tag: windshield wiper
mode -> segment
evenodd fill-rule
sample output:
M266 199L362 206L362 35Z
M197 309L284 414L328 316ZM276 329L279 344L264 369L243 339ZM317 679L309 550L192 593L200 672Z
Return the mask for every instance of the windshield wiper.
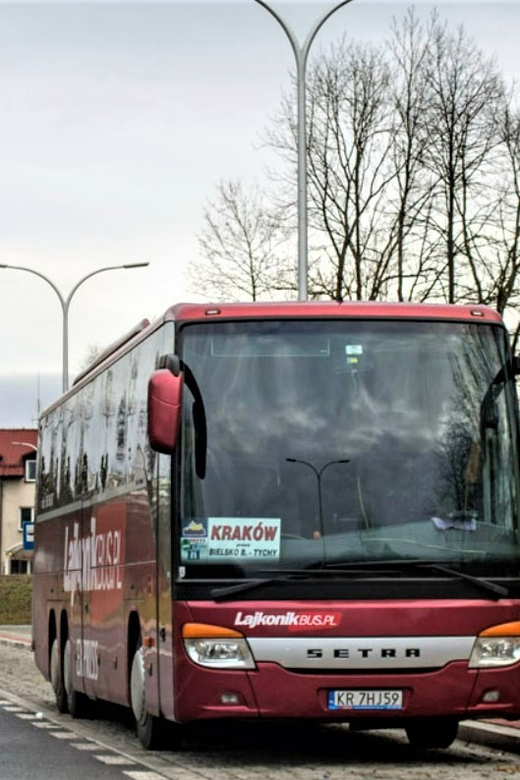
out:
M318 568L294 569L279 569L275 570L277 576L272 576L260 579L250 579L226 586L213 589L210 593L211 597L218 601L234 595L252 590L267 585L320 578L327 578L338 577L343 574L356 575L363 575L371 572L336 569L332 567L329 569ZM264 571L260 571L257 573L264 573Z
M327 563L325 568L321 568L293 569L279 569L276 576L244 581L227 586L213 589L210 594L216 601L264 586L291 581L314 579L329 579L335 576L347 575L361 578L368 575L392 574L397 569L404 571L411 569L424 569L436 571L448 576L468 582L486 592L494 594L496 598L509 597L509 590L505 587L483 578L461 572L439 563L420 559L392 559L388 560L354 561L335 564ZM387 566L389 571L384 571Z
M313 573L298 570L284 572L280 572L281 576L272 576L267 578L248 580L237 583L227 586L216 588L210 592L210 596L217 601L225 599L229 596L248 591L267 585L278 583L284 583L299 578L305 579L312 577Z
M368 573L369 569L381 571L386 566L405 569L410 568L422 568L437 571L449 576L466 581L489 593L490 592L495 594L499 597L508 597L510 593L508 589L489 580L462 572L434 561L427 561L419 559L392 559L386 560L358 561L334 564L328 563L325 564L325 571L329 570L338 571L347 571L356 570L360 573Z
M471 583L488 592L494 593L499 597L509 597L509 589L495 583L490 580L467 574L453 569L437 563L423 563L421 567L439 571L449 576L453 576Z

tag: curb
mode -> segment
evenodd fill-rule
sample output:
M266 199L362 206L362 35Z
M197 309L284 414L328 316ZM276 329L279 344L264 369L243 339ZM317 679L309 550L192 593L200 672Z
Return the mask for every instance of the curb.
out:
M13 635L9 635L0 633L0 644L9 645L20 648L32 651L32 641L30 637L26 637Z
M476 721L462 721L459 726L458 739L464 741L482 744L497 750L501 750L513 753L520 753L520 731L519 729L499 724Z

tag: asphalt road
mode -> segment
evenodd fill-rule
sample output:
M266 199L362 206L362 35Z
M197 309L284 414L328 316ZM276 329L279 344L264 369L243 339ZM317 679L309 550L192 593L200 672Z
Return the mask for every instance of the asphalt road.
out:
M122 780L123 767L131 771L137 766L127 759L126 764L118 763L114 764L114 760L122 757L84 740L78 740L72 732L53 726L50 722L21 706L4 699L0 701L0 778L7 780L27 780L34 777L41 780L88 780L99 778L106 780ZM86 750L82 742L87 744Z

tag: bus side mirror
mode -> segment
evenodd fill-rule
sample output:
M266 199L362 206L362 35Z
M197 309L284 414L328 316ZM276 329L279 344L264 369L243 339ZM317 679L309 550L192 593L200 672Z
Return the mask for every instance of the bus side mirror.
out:
M161 453L172 454L176 447L180 426L182 407L183 374L176 375L167 368L161 368L153 372L148 385L148 435L152 449Z
M512 359L513 370L513 374L516 376L520 375L520 356L515 355Z

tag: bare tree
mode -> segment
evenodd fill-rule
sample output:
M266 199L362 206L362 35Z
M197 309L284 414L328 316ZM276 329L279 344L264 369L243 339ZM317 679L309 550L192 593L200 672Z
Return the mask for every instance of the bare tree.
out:
M209 203L204 210L204 226L199 238L202 259L192 265L189 271L190 283L194 291L205 295L212 299L225 299L233 301L243 299L256 301L273 295L274 290L282 296L296 288L295 269L288 267L285 244L287 239L286 232L259 188L255 186L246 192L241 182L228 180L219 183L216 199Z
M388 48L359 44L345 39L315 60L308 77L308 146L309 218L311 230L310 292L315 296L339 299L427 298L438 285L442 274L438 260L438 239L425 223L432 213L432 193L440 175L424 167L424 159L429 137L427 123L427 65L433 34L433 23L425 28L410 10L401 24L394 23L393 35ZM285 98L273 129L268 134L268 141L285 158L294 176L297 133L293 98Z
M520 256L520 120L508 97L494 61L486 58L461 29L451 33L435 13L423 24L412 9L394 24L387 46L376 46L343 39L311 61L307 79L307 163L309 202L309 292L312 297L347 299L448 300L486 303L502 310L520 308L517 286ZM256 186L247 192L239 181L221 182L215 199L206 207L200 242L203 258L190 270L193 287L209 297L257 300L268 297L294 295L297 288L293 244L296 222L297 129L294 89L282 101L278 114L267 131L267 142L285 161L269 199Z
M493 60L487 59L471 40L467 38L461 27L455 35L448 31L445 25L435 19L426 72L428 140L423 157L424 168L438 177L432 214L436 218L429 226L443 238L447 275L442 296L452 303L461 297L456 292L457 278L464 279L470 277L477 290L477 299L482 299L483 291L479 289L478 251L483 225L488 217L482 198L482 182L490 173L490 163L493 151L499 141L497 119L503 96L503 84ZM465 284L464 298L468 288Z
M423 160L428 145L426 71L426 66L431 43L432 25L421 24L412 6L400 22L394 21L389 46L392 56L393 69L391 98L393 107L393 132L392 155L395 172L393 191L389 196L389 208L395 213L388 236L389 256L395 255L396 266L395 293L398 300L427 298L437 283L439 275L434 246L427 228L431 204L431 195L438 177L436 173L424 169Z
M381 232L386 191L392 172L388 164L390 148L390 108L388 100L390 69L381 50L344 40L315 65L310 78L309 137L308 167L309 173L310 221L316 235L325 238L324 252L331 272L327 274L320 265L313 281L316 291L342 301L344 297L357 299L378 297L384 288L385 256L374 248Z
M391 71L382 50L369 45L360 45L344 39L326 54L318 57L309 69L307 80L307 125L308 147L307 161L311 255L309 264L310 294L315 297L348 298L374 298L381 294L385 280L383 274L377 274L384 262L375 248L384 208L384 195L389 176L390 120L388 93ZM280 153L287 162L294 192L297 132L293 96L283 100L280 112L267 135L268 143Z
M493 198L494 211L489 220L491 234L488 243L487 256L480 261L480 275L486 274L487 282L486 288L487 298L486 302L493 304L502 315L510 315L513 335L513 344L516 349L520 334L520 291L518 287L518 281L520 277L520 111L512 105L513 96L506 96L501 117L500 136L501 140L500 155L497 162L495 179L496 183L495 188L499 193L498 200Z
M104 350L106 348L96 344L92 343L88 345L86 352L82 358L79 364L79 371L83 371L87 369L92 363L94 363Z

